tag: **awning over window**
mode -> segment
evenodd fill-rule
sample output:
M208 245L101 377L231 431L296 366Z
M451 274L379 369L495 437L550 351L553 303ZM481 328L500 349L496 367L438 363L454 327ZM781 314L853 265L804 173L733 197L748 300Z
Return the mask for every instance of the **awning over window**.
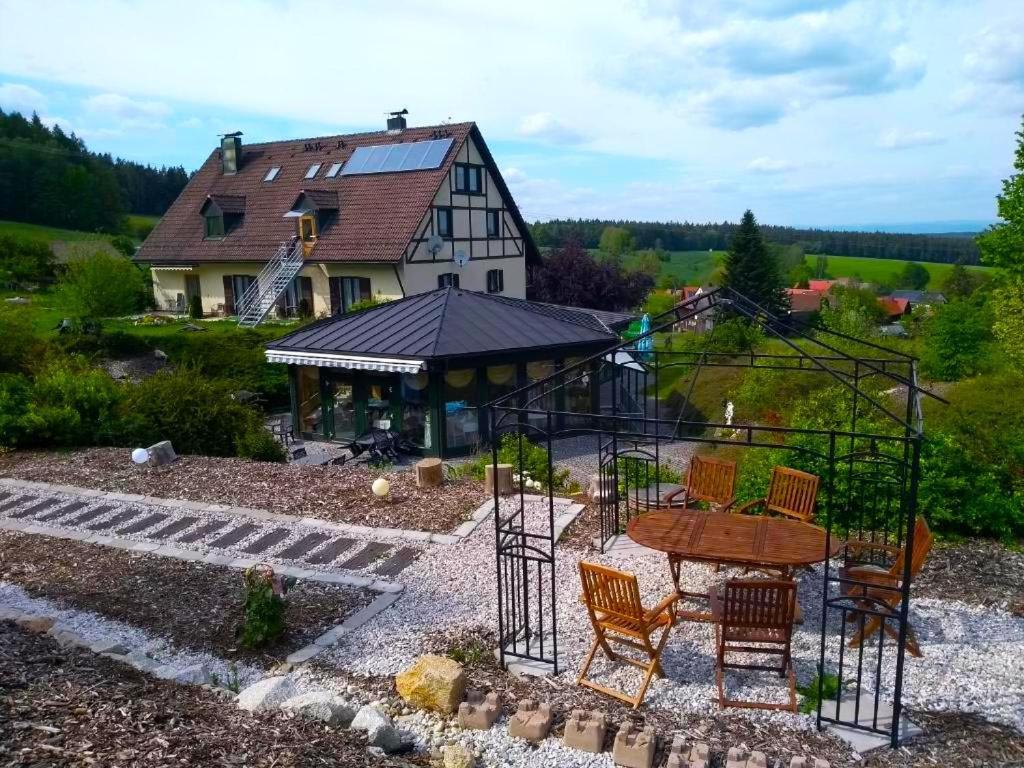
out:
M176 265L150 265L151 270L172 271L192 271L196 265L190 264L178 264Z
M416 373L424 369L424 360L416 360L320 353L297 352L282 350L266 350L267 362L312 366L401 373Z

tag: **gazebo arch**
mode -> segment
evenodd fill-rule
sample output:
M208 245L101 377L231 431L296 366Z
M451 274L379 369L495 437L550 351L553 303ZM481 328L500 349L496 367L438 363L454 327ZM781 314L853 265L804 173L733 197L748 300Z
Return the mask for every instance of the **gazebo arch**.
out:
M547 514L526 516L527 505L539 502L521 487L514 496L500 497L494 486L499 654L502 665L517 660L551 665L556 675L559 671L555 576L556 554L554 468L555 446L568 438L591 441L595 453L600 529L598 544L602 552L649 499L665 445L679 442L792 452L820 476L818 523L826 528L829 547L833 536L904 547L906 554L897 610L879 600L867 609L862 598L858 607L838 590L842 582L855 587L859 582L842 576L828 560L824 563L818 672L835 670L860 701L861 693L871 692L874 710L866 725L864 707L852 714L818 706L817 725L835 723L888 736L896 744L900 714L923 424L921 396L937 397L918 386L915 358L835 331L795 327L732 289L718 288L694 296L652 319L650 330L487 404L494 465L498 462L498 436L514 435L521 455L525 440L546 444L548 455L546 494ZM830 378L850 393L850 410L841 429L806 429L774 424L732 424L687 417L694 386L703 370L717 367L766 369L781 373L813 373ZM654 335L676 327L701 327L710 341L717 322L727 316L743 318L779 343L784 352L714 352L709 349L677 351L654 348ZM847 617L866 612L887 623L897 640L889 641L885 633L855 650L847 649ZM686 397L669 413L666 406L664 380L682 369L693 374ZM906 400L897 407L864 383L878 377ZM878 721L883 696L892 702L892 721ZM840 626L840 643L830 642L828 627Z

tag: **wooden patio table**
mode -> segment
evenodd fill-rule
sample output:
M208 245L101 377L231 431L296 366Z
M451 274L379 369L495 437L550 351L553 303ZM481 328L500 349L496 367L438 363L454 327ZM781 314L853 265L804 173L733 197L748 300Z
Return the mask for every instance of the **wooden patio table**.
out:
M835 536L826 551L827 533L824 528L791 519L697 510L662 510L641 515L630 520L626 529L627 536L636 543L668 554L671 574L676 591L682 596L707 599L707 594L687 592L680 586L680 566L682 560L748 567L766 567L781 571L784 577L790 577L795 569L823 561L838 554L842 546L842 540ZM710 621L710 613L679 610L679 617L689 620Z

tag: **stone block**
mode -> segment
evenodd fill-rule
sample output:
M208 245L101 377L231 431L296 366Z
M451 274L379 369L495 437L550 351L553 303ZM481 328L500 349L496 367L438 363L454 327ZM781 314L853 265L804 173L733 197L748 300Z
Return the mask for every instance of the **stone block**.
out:
M268 677L238 692L237 707L252 712L265 710L276 709L285 701L297 695L298 691L295 683L290 675Z
M563 740L566 746L594 753L602 753L607 727L607 717L604 712L577 709L572 711L566 723Z
M793 756L790 762L789 768L808 768L806 758L802 756Z
M676 735L673 740L668 757L667 768L707 768L709 761L709 747L706 743L697 742L690 748L682 735Z
M400 733L388 716L375 707L369 706L363 706L356 714L350 725L351 730L364 731L367 735L367 742L369 747L378 747L386 752L392 752L400 750L404 744Z
M725 768L746 768L746 763L747 755L744 749L734 748L729 748L726 759Z
M767 768L767 759L765 753L758 751L752 751L746 762L746 768Z
M176 671L172 678L176 682L181 684L202 685L210 683L212 678L210 670L204 665L200 664L186 666Z
M536 703L528 699L520 700L516 713L512 717L509 723L509 733L511 737L522 738L537 743L546 738L552 725L553 717L550 706L546 703Z
M829 762L823 759L816 758L814 762L814 768L830 768Z
M442 768L475 768L476 764L475 755L466 747L459 744L452 744L444 747L442 751Z
M622 723L615 737L613 745L613 759L616 764L628 768L651 768L657 743L657 739L653 727L647 726L641 730L635 729L629 721Z
M462 729L489 730L497 718L500 712L500 701L497 693L491 692L485 695L481 692L475 691L468 691L465 701L461 702L458 709L458 724Z
M465 675L461 664L451 659L429 654L420 657L410 668L398 674L395 680L398 693L407 702L415 707L445 714L451 714L457 711L465 692Z
M327 691L313 691L290 698L281 704L281 710L309 719L315 719L330 725L348 727L354 719L357 710L340 697Z
M162 466L173 462L178 458L170 441L165 439L151 446L147 450L149 454L149 459L148 463L153 466Z

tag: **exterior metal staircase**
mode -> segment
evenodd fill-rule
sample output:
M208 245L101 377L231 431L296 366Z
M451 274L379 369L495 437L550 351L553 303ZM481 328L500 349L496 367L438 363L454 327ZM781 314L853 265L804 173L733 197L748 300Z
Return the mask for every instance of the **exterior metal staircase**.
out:
M255 280L236 303L239 327L254 327L263 320L302 267L304 254L302 241L297 239L293 243L283 242L273 257L268 261Z

